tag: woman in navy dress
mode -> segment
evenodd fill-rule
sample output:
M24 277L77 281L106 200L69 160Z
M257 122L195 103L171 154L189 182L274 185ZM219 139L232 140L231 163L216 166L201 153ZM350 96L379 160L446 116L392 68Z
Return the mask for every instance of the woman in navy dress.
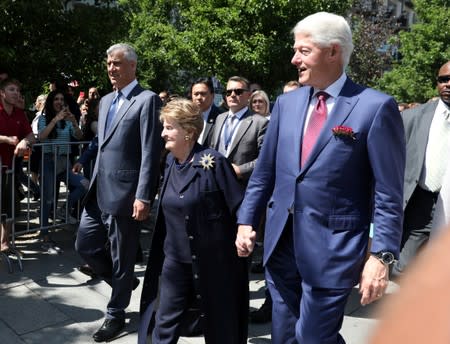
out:
M190 307L194 304L198 305L200 312L200 324L204 334L206 343L243 344L247 342L248 307L249 303L247 261L237 256L234 244L236 233L236 212L242 200L244 192L229 162L219 153L211 149L202 147L195 142L203 129L203 121L200 109L191 101L183 99L174 99L161 110L161 120L163 124L162 136L165 141L165 148L170 152L167 158L163 184L161 189L156 226L145 277L141 301L141 320L139 334L139 343L146 343L147 333L151 333L153 344L162 344L177 343L180 335L181 328ZM159 306L155 305L159 285Z

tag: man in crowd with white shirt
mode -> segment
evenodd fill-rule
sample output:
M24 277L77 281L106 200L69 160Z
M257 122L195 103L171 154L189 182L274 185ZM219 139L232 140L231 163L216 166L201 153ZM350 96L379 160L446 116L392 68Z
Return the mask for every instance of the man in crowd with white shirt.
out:
M450 120L449 116L450 102L450 60L439 68L437 79L437 88L440 98L427 103L404 111L402 115L405 129L406 141L406 162L404 192L404 221L400 257L393 267L393 276L399 276L416 256L418 252L428 241L433 221L436 204L442 185L446 168L450 159Z
M202 114L204 122L204 126L202 131L197 141L201 145L205 144L207 138L215 123L216 119L220 112L220 110L214 103L214 96L215 96L213 83L211 78L200 78L192 82L190 92L191 96L191 100L201 108Z

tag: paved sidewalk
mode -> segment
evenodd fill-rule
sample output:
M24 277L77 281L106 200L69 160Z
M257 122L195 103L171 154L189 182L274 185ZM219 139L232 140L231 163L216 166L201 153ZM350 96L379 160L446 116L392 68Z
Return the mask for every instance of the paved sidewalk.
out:
M4 261L0 261L0 344L43 344L55 344L68 343L79 344L94 343L91 336L103 322L104 312L110 291L109 286L99 280L93 280L76 270L82 262L75 252L73 247L76 225L54 231L54 238L64 251L58 255L50 255L42 251L36 235L30 234L19 237L15 244L24 253L23 262L24 271L20 273L17 262L13 264L14 272L10 274ZM365 344L375 321L373 316L375 305L361 308L356 288L347 306L342 332L348 344ZM139 319L139 301L142 284L133 293L131 303L127 311L127 329L112 343L121 344L137 343L136 331ZM256 308L262 304L264 296L264 283L262 274L252 274L250 286L251 290L251 307ZM259 344L270 343L270 324L250 326L248 343ZM190 344L205 343L202 337L195 338L181 338L179 343ZM150 235L148 231L144 231L142 238L144 250L148 249L148 244ZM137 275L142 282L145 266L137 264L136 269Z

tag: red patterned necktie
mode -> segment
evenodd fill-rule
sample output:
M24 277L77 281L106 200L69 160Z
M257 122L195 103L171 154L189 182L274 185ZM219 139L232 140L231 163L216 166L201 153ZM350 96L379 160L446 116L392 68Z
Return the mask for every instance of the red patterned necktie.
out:
M301 166L303 166L312 150L313 147L327 118L327 112L326 99L330 96L325 92L318 92L316 95L318 100L311 114L306 131L305 132L303 138L301 153Z

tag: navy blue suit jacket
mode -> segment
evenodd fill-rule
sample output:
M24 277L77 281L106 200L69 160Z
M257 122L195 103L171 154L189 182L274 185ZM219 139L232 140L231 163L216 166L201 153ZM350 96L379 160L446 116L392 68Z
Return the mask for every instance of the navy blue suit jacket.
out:
M161 148L161 124L159 120L159 110L162 102L156 93L143 89L140 85L136 85L125 100L115 116L107 134L104 136L106 118L115 94L112 92L102 98L99 105L98 148L98 153L86 201L96 194L98 206L102 212L116 216L131 216L133 211L133 204L136 199L147 201L152 201L156 193L159 174L159 168Z
M347 79L308 159L300 169L301 143L310 96L312 92L311 87L304 87L280 96L274 106L268 131L265 137L262 150L248 186L245 197L239 212L238 223L256 226L267 203L267 216L264 247L264 264L271 257L284 228L290 213L293 217L295 258L300 275L309 285L327 288L347 288L356 284L359 280L367 249L370 222L372 218L376 228L371 252L386 250L398 255L401 235L403 214L402 205L405 158L405 142L403 124L396 103L393 98L372 89L362 87ZM334 136L332 129L341 125L349 127L354 131L354 138Z

